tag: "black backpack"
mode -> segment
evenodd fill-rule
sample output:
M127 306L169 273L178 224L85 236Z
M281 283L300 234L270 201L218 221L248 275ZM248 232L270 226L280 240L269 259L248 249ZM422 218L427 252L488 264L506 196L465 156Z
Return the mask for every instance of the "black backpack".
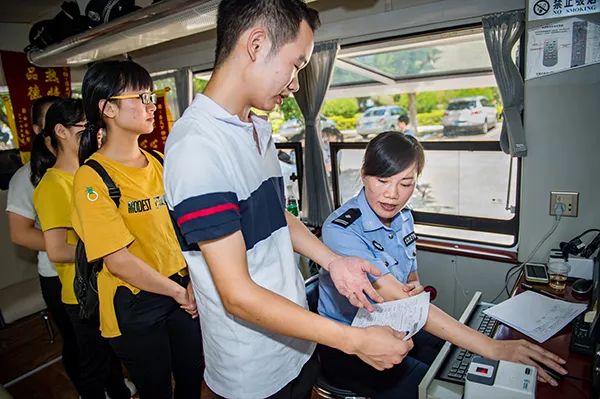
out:
M99 316L99 305L97 277L103 266L103 258L88 262L83 240L79 239L76 246L75 266L74 290L79 306L79 317L86 320L93 319ZM103 166L93 159L88 159L84 164L94 169L102 179L108 189L109 195L118 209L119 207L121 194L120 190L116 185ZM152 150L148 152L159 161L163 165L163 158L156 152Z
M32 26L29 33L29 39L30 45L25 48L26 52L34 48L43 49L50 45L60 42L65 39L88 29L89 27L87 20L80 14L80 10L78 4L74 1L64 1L61 5L61 11L52 19L39 21Z
M85 15L88 19L88 23L93 27L97 26L110 21L141 8L135 5L135 0L90 0L85 9Z

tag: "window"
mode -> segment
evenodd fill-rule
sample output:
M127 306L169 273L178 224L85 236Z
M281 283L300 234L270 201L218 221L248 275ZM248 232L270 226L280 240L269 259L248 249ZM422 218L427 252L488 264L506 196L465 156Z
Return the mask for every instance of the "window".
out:
M334 201L337 208L361 190L360 170L365 149L369 140L382 131L397 130L413 135L423 144L425 151L425 167L409 203L415 217L417 234L427 236L448 238L506 246L515 245L518 228L518 186L519 164L501 151L499 143L502 106L481 27L455 30L342 48L336 65L340 68L352 69L353 73L371 79L370 83L355 78L355 84L332 82L322 111L325 117L346 123L342 129L338 123L342 138L340 142L331 144L332 178ZM397 122L401 113L410 117L407 128Z

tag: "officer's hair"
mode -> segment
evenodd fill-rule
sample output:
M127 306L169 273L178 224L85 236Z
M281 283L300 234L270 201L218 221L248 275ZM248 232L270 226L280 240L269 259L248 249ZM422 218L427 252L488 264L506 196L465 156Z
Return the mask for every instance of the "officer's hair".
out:
M389 177L397 174L405 170L416 163L417 169L417 175L420 175L424 166L424 151L422 146L417 139L412 136L407 136L401 133L393 131L388 131L380 134L371 140L367 146L363 161L362 174L366 176L383 177Z
M224 0L219 3L217 21L217 36L215 60L215 69L226 60L233 50L238 40L243 33L257 24L262 24L267 31L272 45L270 55L275 54L284 45L294 40L299 32L301 21L306 21L310 27L314 31L321 25L317 11L309 7L302 0Z

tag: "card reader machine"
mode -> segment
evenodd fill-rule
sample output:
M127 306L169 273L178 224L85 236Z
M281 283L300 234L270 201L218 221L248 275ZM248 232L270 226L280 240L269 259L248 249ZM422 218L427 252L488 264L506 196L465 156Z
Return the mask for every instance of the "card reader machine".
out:
M536 391L537 370L530 366L504 361L497 361L475 356L471 362L465 380L464 399L502 399L506 398L517 399L534 399Z

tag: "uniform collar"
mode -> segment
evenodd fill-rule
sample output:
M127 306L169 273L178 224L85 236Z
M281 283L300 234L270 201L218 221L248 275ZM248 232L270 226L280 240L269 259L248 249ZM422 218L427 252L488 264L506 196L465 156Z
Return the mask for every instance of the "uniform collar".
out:
M391 227L384 225L372 209L368 203L365 192L365 188L363 186L358 196L357 202L362 215L361 219L362 221L363 229L365 232L378 230L382 228L387 230L400 231L404 222L407 221L410 215L410 211L408 207L403 208L401 212L392 220Z
M244 122L236 115L231 114L212 99L202 94L197 94L195 102L205 112L216 119L240 128L244 129L247 134L249 134L253 142L253 129L255 129L257 133L260 145L261 153L264 154L267 148L268 144L272 137L272 125L265 119L267 118L255 114L251 112L250 116L251 122Z

